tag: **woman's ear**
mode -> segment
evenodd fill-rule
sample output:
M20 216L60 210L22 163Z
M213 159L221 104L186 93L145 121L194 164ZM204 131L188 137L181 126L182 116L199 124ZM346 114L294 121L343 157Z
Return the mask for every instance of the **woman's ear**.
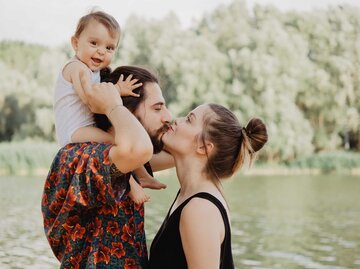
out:
M212 151L214 147L214 144L208 141L206 141L204 145L204 143L199 144L197 147L196 152L201 155L203 155L210 154Z
M78 43L78 39L74 36L72 36L71 39L71 44L75 52L76 50L77 52Z

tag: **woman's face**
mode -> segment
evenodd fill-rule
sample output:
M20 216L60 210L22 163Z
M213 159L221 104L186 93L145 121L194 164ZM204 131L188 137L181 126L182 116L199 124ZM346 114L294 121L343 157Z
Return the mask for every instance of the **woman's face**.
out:
M200 136L203 130L204 116L210 112L210 109L208 105L200 105L192 111L185 117L176 119L167 132L163 136L163 142L167 150L173 154L188 154L195 153L197 148L202 142Z

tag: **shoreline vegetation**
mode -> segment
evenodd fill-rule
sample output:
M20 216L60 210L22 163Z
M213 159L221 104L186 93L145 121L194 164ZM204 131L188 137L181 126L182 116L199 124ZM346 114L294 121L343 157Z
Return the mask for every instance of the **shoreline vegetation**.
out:
M215 103L223 105L233 111L241 123L245 124L250 118L260 117L268 126L269 140L253 167L239 173L251 175L309 175L328 174L359 175L360 165L360 49L360 8L349 5L331 5L325 8L295 12L284 12L270 5L256 5L250 11L244 2L235 0L228 4L220 6L202 16L189 27L183 28L174 14L153 20L131 15L125 24L123 36L111 65L112 69L120 65L138 65L149 69L159 76L164 97L174 118L185 115L196 106L205 103ZM53 104L53 88L61 67L74 53L68 41L57 47L48 47L12 40L1 40L0 45L0 72L3 78L0 87L0 174L46 174L58 147L55 143L55 133Z
M281 176L288 175L310 175L333 174L343 174L347 175L360 176L360 153L356 152L342 151L326 152L316 153L306 157L299 158L293 161L286 163L265 163L260 160L250 169L245 169L242 174L251 176L264 175L277 175ZM44 142L30 142L24 141L22 142L16 142L0 143L0 176L18 175L19 176L46 176L50 167L51 163L59 148L56 143Z

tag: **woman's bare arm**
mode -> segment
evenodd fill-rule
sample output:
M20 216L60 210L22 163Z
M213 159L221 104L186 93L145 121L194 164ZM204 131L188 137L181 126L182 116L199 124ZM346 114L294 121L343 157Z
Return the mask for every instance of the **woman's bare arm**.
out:
M221 245L224 238L225 230L223 220L221 214L216 206L207 200L199 198L193 198L185 207L181 213L180 224L180 233L184 251L189 269L218 269L220 264Z

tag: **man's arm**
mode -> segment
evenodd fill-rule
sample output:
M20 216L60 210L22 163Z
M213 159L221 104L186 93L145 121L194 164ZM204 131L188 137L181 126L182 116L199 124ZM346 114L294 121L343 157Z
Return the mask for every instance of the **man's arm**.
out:
M153 153L153 149L151 141L146 131L140 123L128 109L121 105L114 109L110 114L106 113L114 128L115 132L115 144L111 149L109 154L112 161L122 173L127 173L148 162L151 158Z
M153 171L155 172L159 171L164 170L175 167L175 162L173 156L164 150L157 154L154 154L151 160L150 159L150 164L152 168Z
M88 102L89 107L92 112L107 115L112 124L115 131L115 143L109 153L110 158L120 171L124 173L127 173L149 161L152 157L153 149L151 141L147 133L141 124L131 112L123 106L121 98L114 84L110 83L103 83L91 85L87 79L85 74L82 71L80 75L81 84Z

